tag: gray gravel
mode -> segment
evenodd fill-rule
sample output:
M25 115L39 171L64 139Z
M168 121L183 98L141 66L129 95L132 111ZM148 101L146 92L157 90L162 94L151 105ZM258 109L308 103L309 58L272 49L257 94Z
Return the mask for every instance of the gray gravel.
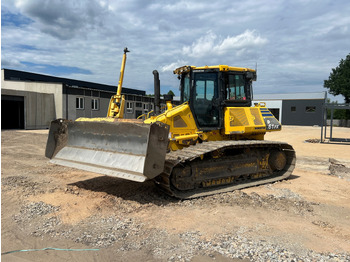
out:
M33 236L42 237L46 235L74 240L75 242L84 244L93 247L105 248L113 246L116 252L145 250L150 250L155 258L165 261L190 261L194 256L203 255L214 257L218 253L225 257L239 259L248 259L252 261L350 261L350 254L323 254L303 249L290 250L284 246L282 242L278 244L274 241L269 241L249 238L244 228L231 234L219 235L214 236L210 241L202 240L200 231L187 232L180 234L170 234L164 230L152 229L147 228L142 224L130 218L126 218L121 214L105 218L95 216L87 219L74 226L69 226L62 224L59 217L54 215L60 208L40 202L32 202L24 205L14 219L20 227L30 231ZM269 197L263 198L256 194L248 195L241 192L231 193L231 204L232 196L244 198L256 205L261 205L265 200L277 202L286 200L284 196L276 199ZM203 201L209 201L207 198L181 201L169 205L201 205ZM306 209L301 200L295 200L299 197L295 195L293 200L298 208ZM226 194L210 197L225 203L227 196Z
M14 216L14 220L17 222L21 223L25 223L33 219L55 212L59 211L60 208L58 207L53 206L40 201L41 202L31 202L21 207L20 214Z
M261 207L277 211L286 211L300 215L311 213L313 212L313 205L317 205L317 203L309 202L305 201L298 194L294 193L287 189L282 189L275 195L260 196L258 193L253 192L249 195L239 190L232 192L210 196L202 198L180 201L174 205L187 206L193 206L214 205L218 204L223 205L245 207L243 206L256 207Z
M329 159L330 165L329 167L330 175L335 176L336 176L339 178L346 179L344 180L350 181L350 163L348 162L343 161L341 162L336 160L336 159L331 158Z
M4 192L13 190L17 190L21 195L26 196L34 195L38 194L42 194L46 192L43 188L48 187L46 186L50 185L50 190L49 188L48 192L54 192L59 187L55 186L51 186L49 181L45 181L38 182L34 180L27 176L21 175L19 176L11 176L3 178L1 180L2 189Z

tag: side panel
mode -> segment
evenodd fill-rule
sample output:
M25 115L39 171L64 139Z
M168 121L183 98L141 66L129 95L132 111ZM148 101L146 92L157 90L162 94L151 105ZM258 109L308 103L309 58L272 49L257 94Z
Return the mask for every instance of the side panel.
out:
M178 145L179 140L181 140L180 144L181 143L185 142L185 144L190 144L195 142L198 136L196 135L198 130L192 113L188 104L186 103L173 108L158 116L147 119L144 123L152 123L158 121L168 125L170 127L169 134L170 143L169 147L173 150L181 149L183 147Z
M224 112L225 126L224 131L226 135L241 134L253 134L264 133L268 131L277 131L281 130L281 124L267 108L262 106L257 106L255 107L227 107Z
M266 131L280 131L281 129L281 124L275 117L270 110L265 107L260 107L260 112L264 120L266 127Z
M253 104L256 103L258 104L261 103L261 102L266 104L266 108L268 108L274 115L277 119L279 121L282 123L283 123L282 112L282 100L265 100L267 101L259 100L255 100L254 99Z
M197 133L197 126L190 108L190 106L186 103L173 108L158 116L145 120L145 123L152 123L158 121L163 123L169 125L170 129L170 138L175 138L178 136L189 135Z
M225 126L224 130L226 135L235 134L246 134L261 133L266 131L266 128L264 120L259 107L227 107L224 111Z

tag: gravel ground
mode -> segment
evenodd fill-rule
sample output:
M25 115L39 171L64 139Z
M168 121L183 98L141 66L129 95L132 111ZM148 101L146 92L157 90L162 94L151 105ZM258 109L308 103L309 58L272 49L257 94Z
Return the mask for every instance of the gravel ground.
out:
M348 162L333 158L305 156L298 159L297 171L287 180L254 188L183 201L169 197L156 190L152 182L136 183L82 172L49 164L44 157L46 135L11 131L2 133L2 252L18 249L51 247L84 248L99 248L101 252L59 255L47 252L30 257L30 254L19 254L15 258L33 261L193 261L350 261L349 190L350 166ZM11 256L2 255L4 261ZM319 144L309 143L310 147Z
M22 206L19 213L12 217L22 229L30 230L33 236L40 237L47 235L51 237L66 238L93 248L105 248L114 245L119 252L135 251L143 249L152 250L153 256L163 261L190 261L197 256L215 257L217 253L229 258L246 259L253 261L350 261L350 254L343 253L318 253L310 250L300 249L296 252L288 249L282 243L278 244L261 239L252 239L246 236L247 228L242 227L238 230L230 234L216 235L209 241L203 241L201 231L191 231L171 236L166 230L147 229L141 222L130 218L125 218L124 214L131 212L130 208L123 207L119 209L119 216L102 217L98 216L93 216L79 223L73 227L69 227L61 222L59 216L55 216L61 207L46 204L42 202L30 202ZM300 196L288 190L279 190L278 197L270 195L263 197L255 193L249 195L240 191L201 198L170 203L171 206L197 207L210 204L231 205L244 205L269 208L291 212L300 215L313 211L312 205L317 205L302 200ZM317 225L323 227L329 226L321 221L313 221Z

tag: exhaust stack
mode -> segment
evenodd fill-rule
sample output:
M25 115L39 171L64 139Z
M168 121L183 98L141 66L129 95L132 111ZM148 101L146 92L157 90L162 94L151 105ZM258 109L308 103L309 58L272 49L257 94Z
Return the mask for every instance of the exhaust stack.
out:
M155 70L153 71L154 77L154 101L155 115L159 115L160 113L160 85L159 74L157 70Z

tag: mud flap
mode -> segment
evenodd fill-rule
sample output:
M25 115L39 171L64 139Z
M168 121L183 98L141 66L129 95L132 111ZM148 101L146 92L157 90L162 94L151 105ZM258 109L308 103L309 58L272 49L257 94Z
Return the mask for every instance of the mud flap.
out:
M116 121L112 122L74 121L59 119L51 122L46 149L45 156L51 159L50 162L56 164L116 177L139 182L154 178L163 171L168 143L169 126L159 122L150 124L123 122Z

